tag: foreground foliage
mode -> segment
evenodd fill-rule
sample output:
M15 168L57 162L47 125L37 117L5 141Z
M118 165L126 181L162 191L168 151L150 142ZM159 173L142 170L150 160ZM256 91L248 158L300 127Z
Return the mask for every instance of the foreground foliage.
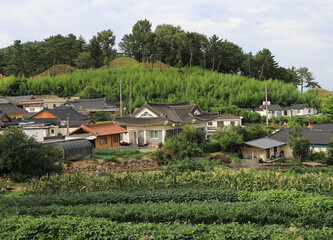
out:
M79 173L66 176L57 175L44 177L39 180L37 179L32 180L27 192L31 194L51 194L71 192L114 191L122 190L127 191L166 189L184 187L196 189L202 188L221 189L227 189L253 191L276 189L287 190L294 189L300 191L332 195L333 178L312 173L307 173L300 175L293 175L270 171L264 172L265 171L245 170L237 171L225 169L217 169L216 171L200 172L183 172L185 173L173 172L169 174L164 172L144 173L110 174L106 176L102 177L91 176Z
M254 224L244 224L234 223L219 225L189 225L176 222L163 224L143 223L136 224L111 222L104 218L84 217L59 216L54 218L49 216L36 218L29 216L14 216L0 222L0 238L7 239L87 239L91 238L96 239L175 239L298 239L302 238L311 239L329 239L333 237L333 229L325 227L318 229L309 229L292 227L288 228L277 225L272 225L258 226Z

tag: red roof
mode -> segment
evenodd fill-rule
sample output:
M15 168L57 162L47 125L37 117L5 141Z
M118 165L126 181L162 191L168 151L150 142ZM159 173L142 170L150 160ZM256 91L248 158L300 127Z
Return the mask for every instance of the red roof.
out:
M82 125L78 128L71 132L70 135L73 134L77 133L78 131L82 129L85 132L90 133L95 136L103 136L117 134L124 133L128 132L123 128L116 124L112 122L107 122L109 123L91 124L86 124Z

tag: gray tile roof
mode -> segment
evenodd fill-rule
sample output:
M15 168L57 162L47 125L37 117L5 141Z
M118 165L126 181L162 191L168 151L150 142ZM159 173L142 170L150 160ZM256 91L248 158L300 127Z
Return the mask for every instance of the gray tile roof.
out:
M106 98L98 98L96 99L80 99L68 100L67 105L71 105L72 106L78 111L90 110L105 109L114 109L117 107L114 105L110 105L106 102Z
M309 129L305 127L304 129L303 127L302 138L304 138L309 139L311 144L316 145L326 145L328 141L330 141L333 137L333 131L322 131L314 129ZM286 143L289 142L289 138L288 140L289 135L288 131L292 129L293 128L285 128L287 129L282 129L278 132L275 133L268 137L272 139Z
M326 124L308 124L310 125L314 128L313 129L325 131L333 131L333 125L332 123L328 123Z
M269 149L275 147L284 145L287 143L279 141L265 137L266 138L262 138L246 142L244 144L259 148L265 149Z
M79 113L70 107L62 107L64 108L54 109L45 109L41 111L46 111L57 117L58 118L30 118L32 117L39 113L35 113L28 116L25 121L27 122L32 121L39 123L51 123L56 125L60 125L61 121L67 121L67 116L69 113L69 117L70 127L77 127L83 124L88 124L92 122L92 120L88 117Z
M27 111L22 108L19 107L15 105L8 103L0 103L0 111L4 112L5 113L27 113Z
M195 104L191 104L185 100L185 102L173 103L169 104L159 103L149 103L147 102L139 109L130 117L124 118L115 118L115 122L126 125L127 124L138 124L142 125L155 123L165 121L170 121L176 123L181 123L190 121L194 120L203 121L205 122L214 119L220 115L216 112L212 113L202 112ZM144 108L147 108L158 116L157 118L151 117L139 118L138 115Z

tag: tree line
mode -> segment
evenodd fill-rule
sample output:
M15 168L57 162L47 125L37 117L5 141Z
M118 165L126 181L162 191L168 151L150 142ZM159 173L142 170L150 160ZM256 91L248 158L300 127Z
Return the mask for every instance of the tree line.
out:
M98 68L104 65L108 67L112 59L122 55L133 58L140 62L147 62L152 63L160 61L174 67L197 66L221 73L232 74L239 74L251 78L255 78L259 80L278 79L285 82L303 86L308 88L319 87L318 83L314 79L308 68L304 67L298 69L294 67L286 68L279 66L270 50L265 48L255 53L245 53L241 47L236 44L221 38L215 34L209 37L196 32L186 32L181 27L168 24L158 25L153 32L151 22L145 19L137 21L132 28L132 32L123 36L119 44L119 49L115 48L116 37L111 29L99 32L87 42L81 36L77 37L73 34L63 36L59 34L48 38L41 42L30 42L22 44L20 40L16 40L12 46L0 50L0 74L7 75L21 75L32 77L57 64L66 64L86 69L91 67Z

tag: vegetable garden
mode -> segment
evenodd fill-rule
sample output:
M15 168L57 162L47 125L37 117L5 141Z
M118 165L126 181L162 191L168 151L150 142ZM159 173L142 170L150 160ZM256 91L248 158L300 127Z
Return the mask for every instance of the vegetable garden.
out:
M291 171L285 172L244 170L238 171L221 168L212 171L202 172L163 172L114 174L98 177L78 173L66 176L60 175L46 176L38 180L32 180L23 197L0 197L0 239L333 239L333 180L331 168L318 169L314 171Z

